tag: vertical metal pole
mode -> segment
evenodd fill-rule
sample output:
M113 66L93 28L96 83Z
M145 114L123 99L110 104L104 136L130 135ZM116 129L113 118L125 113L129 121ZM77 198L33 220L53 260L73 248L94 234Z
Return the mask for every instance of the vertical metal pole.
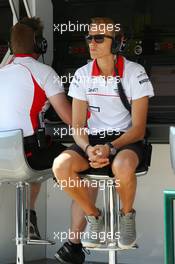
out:
M110 232L111 242L114 242L114 203L113 190L113 186L111 186L109 187L110 195Z
M27 0L23 0L23 1L27 15L28 17L32 17L32 14L31 14L29 6Z
M109 203L110 209L109 207L110 213L110 230L109 228L110 232L111 242L111 247L114 243L114 234L115 236L114 231L115 233L114 229L115 223L114 219L115 217L114 213L115 215L114 202L114 196L115 188L113 184L108 187L109 189ZM109 264L113 264L117 263L116 255L116 251L111 249L111 251L109 248Z
M16 244L17 248L16 257L16 264L24 264L24 250L23 252L26 236L26 209L25 211L26 205L26 188L25 183L18 183L16 187Z
M30 241L30 190L31 192L30 188L30 184L26 184L26 196L27 200L26 204L27 216L26 223L27 223L26 227L27 237L27 241Z
M174 215L173 204L173 200L175 200L175 191L164 191L164 263L167 264L174 264Z
M118 193L116 193L116 200L117 214L117 228L118 236L120 236L120 198ZM118 245L118 238L117 240L117 247Z
M107 244L107 239L108 225L108 220L107 213L108 215L107 206L107 199L106 201L107 197L106 197L107 195L106 182L104 179L103 186L103 196L104 210L104 218L105 232L105 244Z

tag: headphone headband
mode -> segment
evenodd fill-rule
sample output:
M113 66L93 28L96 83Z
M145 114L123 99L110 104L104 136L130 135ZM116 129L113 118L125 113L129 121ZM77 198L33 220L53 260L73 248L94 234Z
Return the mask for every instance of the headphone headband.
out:
M120 50L121 46L121 36L119 35L117 36L115 35L112 41L112 43L111 50L112 54L116 55Z

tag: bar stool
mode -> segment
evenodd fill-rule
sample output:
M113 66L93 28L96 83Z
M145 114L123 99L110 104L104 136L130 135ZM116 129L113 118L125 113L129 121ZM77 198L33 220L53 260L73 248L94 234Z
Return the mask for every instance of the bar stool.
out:
M51 169L47 170L37 171L32 169L28 164L25 158L23 143L23 135L22 130L18 129L19 130L14 130L4 131L0 132L0 183L8 183L16 185L16 239L15 237L17 249L16 254L16 264L24 264L24 245L29 245L33 244L38 245L52 245L55 243L50 241L44 240L30 240L29 236L30 202L30 183L37 182L42 182L46 180L53 175ZM28 216L26 220L26 208L28 211Z
M117 251L122 250L124 250L118 247L118 240L116 234L120 235L119 234L119 220L120 200L119 196L117 193L115 189L116 182L111 170L111 167L108 166L104 168L95 169L91 168L81 173L81 178L85 178L92 181L93 180L102 181L103 185L103 190L102 188L103 196L103 202L105 229L105 234L110 233L110 239L109 236L105 237L105 241L98 247L92 248L88 248L88 250L103 251L109 252L108 253L108 263L111 264L116 264L117 262ZM148 171L148 167L143 164L141 164L137 169L136 174L137 178L139 176L145 175ZM130 249L135 249L139 246L135 245Z

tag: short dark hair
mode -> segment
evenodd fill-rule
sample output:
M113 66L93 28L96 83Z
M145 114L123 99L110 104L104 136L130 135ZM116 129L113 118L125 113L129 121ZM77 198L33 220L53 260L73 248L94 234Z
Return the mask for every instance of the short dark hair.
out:
M11 41L10 39L11 44L11 48L14 54L21 53L28 53L30 54L34 52L35 38L35 37L40 36L42 36L43 32L43 25L39 17L34 17L30 18L26 17L22 19L12 27L11 32Z

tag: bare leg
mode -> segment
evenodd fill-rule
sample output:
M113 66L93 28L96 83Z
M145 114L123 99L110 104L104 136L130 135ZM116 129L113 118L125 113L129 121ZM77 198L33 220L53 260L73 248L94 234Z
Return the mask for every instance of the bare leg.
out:
M67 185L64 189L64 191L68 193L71 198L76 201L78 205L82 208L86 215L90 215L97 216L99 215L99 209L95 207L94 202L89 199L89 196L88 187L84 186L80 183L81 181L79 176L79 172L83 171L89 168L89 166L88 161L75 152L70 150L67 150L60 155L54 160L53 169L54 174L60 185L62 181L66 181ZM73 180L76 184L76 186L74 187L70 187L69 184L69 180Z
M39 183L32 183L31 185L30 200L30 209L35 210L35 203L41 188L41 184Z
M85 214L84 212L78 204L74 201L72 201L71 210L71 231L74 235L75 233L75 238L71 238L69 239L72 243L76 243L77 244L81 242L80 237L80 233L83 232L86 226ZM91 187L90 186L88 191L89 193L89 199L91 199L94 204L96 201L97 196L98 192L98 188Z
M112 170L116 178L120 180L119 185L120 183L120 187L117 188L123 207L122 211L123 211L125 215L127 213L132 211L135 197L137 181L136 180L135 171L139 161L137 156L135 152L131 150L124 150L120 152L119 153L115 158L112 165Z

